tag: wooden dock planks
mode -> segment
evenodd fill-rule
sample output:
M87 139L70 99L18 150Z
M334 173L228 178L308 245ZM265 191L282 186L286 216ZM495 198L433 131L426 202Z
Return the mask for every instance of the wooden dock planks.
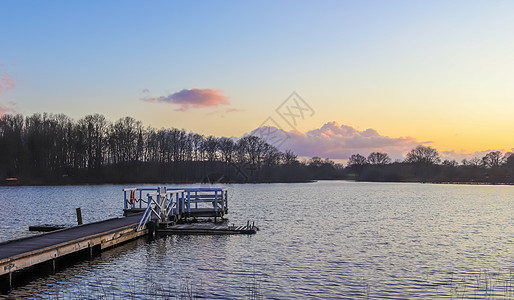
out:
M92 249L94 246L100 249L104 249L140 236L147 234L147 230L135 231L141 216L140 214L128 217L111 219L60 230L55 231L48 233L4 242L0 244L0 276L9 273L69 254L86 249Z

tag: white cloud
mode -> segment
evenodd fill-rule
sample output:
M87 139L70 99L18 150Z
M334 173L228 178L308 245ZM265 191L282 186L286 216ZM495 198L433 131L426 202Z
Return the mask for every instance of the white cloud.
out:
M367 156L371 152L381 152L388 153L392 159L401 159L409 151L417 145L422 144L412 137L403 137L393 138L381 135L375 130L370 128L363 131L360 131L348 125L340 125L336 122L328 122L318 129L311 130L304 133L297 131L286 131L274 127L258 128L250 134L259 136L266 140L271 144L275 141L283 141L285 136L285 141L276 146L281 150L285 150L290 149L298 155L307 157L318 156L323 158L340 159L347 159L353 154L359 154Z

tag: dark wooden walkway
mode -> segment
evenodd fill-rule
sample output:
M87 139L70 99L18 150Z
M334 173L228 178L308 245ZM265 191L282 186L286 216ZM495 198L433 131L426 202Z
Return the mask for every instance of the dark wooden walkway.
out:
M95 250L101 250L138 237L147 234L147 229L136 231L137 227L142 215L134 215L129 217L117 218L91 223L47 233L4 242L0 244L0 276L8 274L10 277L12 272L32 266L70 254L89 249L91 254Z

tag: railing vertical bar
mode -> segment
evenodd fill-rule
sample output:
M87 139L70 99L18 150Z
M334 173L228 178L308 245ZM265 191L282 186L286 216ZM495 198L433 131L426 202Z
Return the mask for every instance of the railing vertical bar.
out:
M173 195L176 197L174 197L175 203L175 210L177 217L180 213L180 207L179 207L180 205L178 199L179 201L178 196L178 194Z
M190 195L190 191L187 191L187 200L188 214L191 212L191 202Z
M174 196L175 195L171 195L170 200L170 206L173 216L176 216L177 214L176 207L174 209L174 202L176 206L176 201L176 200Z
M176 195L181 194L180 201L181 199L181 213L182 215L185 211L185 205L184 196L184 192L180 193L179 193Z
M225 210L225 197L224 192L225 191L221 190L221 196L222 212L226 211Z
M124 208L126 211L127 207L127 201L126 196L126 192L124 189Z
M217 215L218 209L218 192L219 191L215 190L215 203L214 208Z

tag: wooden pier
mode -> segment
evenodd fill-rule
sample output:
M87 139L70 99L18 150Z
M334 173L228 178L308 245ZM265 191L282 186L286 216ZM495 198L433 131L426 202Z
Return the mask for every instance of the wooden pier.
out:
M11 287L13 283L13 273L20 270L47 262L51 263L52 272L56 271L56 261L68 255L80 252L86 252L85 254L91 257L95 254L105 249L127 241L148 234L148 229L137 230L141 215L134 215L134 216L110 219L102 221L59 230L48 233L4 242L0 244L0 277L8 277L6 278L0 278Z
M229 226L223 216L228 213L227 189L215 188L175 189L159 188L155 189L141 188L123 189L124 201L124 217L111 219L58 230L47 233L4 242L0 243L0 289L6 283L9 289L14 285L13 273L43 264L49 264L52 273L56 271L56 262L62 258L68 257L74 254L81 254L90 258L105 249L148 234L254 234L259 229L249 222L244 226Z

